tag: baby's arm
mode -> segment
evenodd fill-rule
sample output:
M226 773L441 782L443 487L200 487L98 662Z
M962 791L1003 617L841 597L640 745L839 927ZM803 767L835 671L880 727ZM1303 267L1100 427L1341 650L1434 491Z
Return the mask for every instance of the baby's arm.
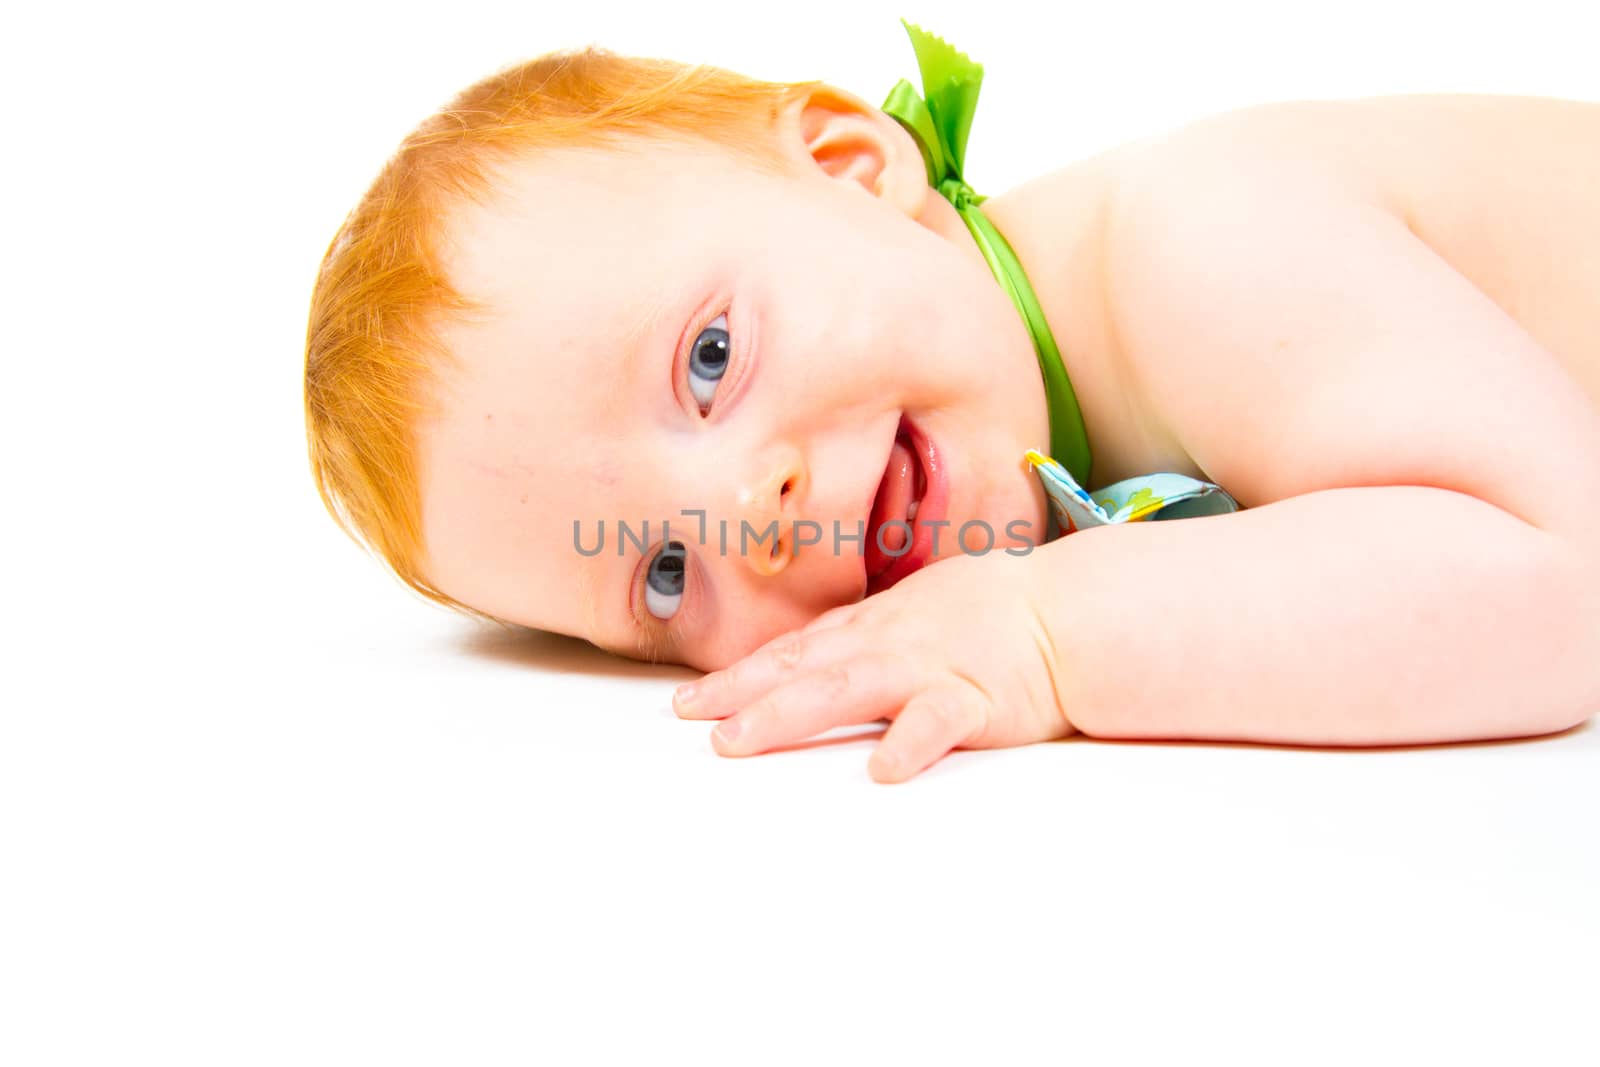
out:
M1112 225L1107 282L1130 368L1173 433L1203 469L1249 508L1236 514L1085 530L1039 554L1044 622L1051 634L1062 705L1079 730L1102 737L1177 737L1336 744L1405 743L1533 734L1564 729L1600 710L1600 418L1553 356L1389 212L1268 151L1249 159L1201 145L1125 192Z

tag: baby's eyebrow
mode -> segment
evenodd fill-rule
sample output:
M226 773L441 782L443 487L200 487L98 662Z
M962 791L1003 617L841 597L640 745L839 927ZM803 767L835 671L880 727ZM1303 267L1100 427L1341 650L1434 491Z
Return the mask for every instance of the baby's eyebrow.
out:
M631 394L626 385L639 379L641 375L649 376L653 370L650 361L662 322L672 304L667 293L658 291L645 305L640 316L618 341L621 355L618 365L618 379L613 383L603 383L604 395L607 399L605 410L608 415L616 415Z

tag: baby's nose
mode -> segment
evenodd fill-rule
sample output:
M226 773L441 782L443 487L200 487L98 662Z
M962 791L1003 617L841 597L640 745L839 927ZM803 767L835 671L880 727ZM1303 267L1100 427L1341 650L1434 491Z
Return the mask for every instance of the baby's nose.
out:
M759 473L740 488L737 512L741 526L738 539L738 549L746 564L757 574L772 575L779 573L788 565L795 551L797 510L795 504L800 497L805 472L797 454L791 454L757 469Z

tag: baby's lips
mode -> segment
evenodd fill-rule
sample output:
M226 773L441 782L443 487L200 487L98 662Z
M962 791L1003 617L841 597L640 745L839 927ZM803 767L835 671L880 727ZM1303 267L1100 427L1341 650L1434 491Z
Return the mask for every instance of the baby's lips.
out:
M883 549L879 548L877 535L884 523L905 520L912 496L916 474L916 460L908 447L898 438L894 443L884 477L874 502L865 533L865 557L868 577L875 577L891 565L905 550L907 530L905 526L892 526L883 532Z

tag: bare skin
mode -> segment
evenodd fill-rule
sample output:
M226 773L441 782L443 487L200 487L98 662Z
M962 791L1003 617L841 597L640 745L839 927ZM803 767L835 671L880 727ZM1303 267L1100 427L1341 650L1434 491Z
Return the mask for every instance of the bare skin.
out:
M435 585L499 617L585 637L614 650L717 670L674 702L680 716L728 720L714 738L724 755L752 755L849 722L893 721L868 768L879 781L904 781L953 748L1011 745L1065 736L1204 737L1296 743L1377 744L1533 734L1573 725L1600 704L1600 682L1583 650L1600 640L1593 545L1600 536L1600 281L1593 266L1600 216L1583 194L1600 179L1598 106L1513 98L1421 97L1273 105L1236 112L1116 149L1022 186L983 205L1019 253L1055 331L1090 432L1097 485L1157 470L1217 480L1247 507L1235 515L1087 530L1020 556L943 554L893 588L871 597L859 561L831 553L710 554L692 561L690 628L647 644L633 594L650 549L590 575L574 563L569 523L577 516L667 516L700 506L709 518L858 519L869 509L897 419L914 415L952 457L952 519L1043 520L1040 487L1014 456L1043 440L1042 393L1028 340L951 209L928 189L905 131L848 94L828 94L792 111L782 132L799 183L763 185L695 154L553 160L507 173L508 198L457 220L453 276L492 313L449 334L460 363L438 416L423 426L424 516ZM699 423L672 354L723 305L760 356ZM662 290L662 278L694 283L664 294L679 321L658 325L661 370L625 375L627 339L602 332ZM1177 590L1151 609L1142 590Z
M868 767L878 781L904 781L953 748L1011 745L1068 736L1231 739L1296 744L1373 745L1520 736L1566 729L1600 708L1592 650L1600 640L1600 279L1593 250L1600 240L1600 106L1539 99L1426 96L1255 107L1133 145L1023 187L994 218L1055 220L1058 233L1019 226L1014 240L1058 329L1070 332L1085 363L1115 369L1088 392L1116 379L1129 420L1102 439L1125 468L1204 471L1248 506L1235 515L1084 531L1014 562L970 558L916 574L885 597L835 610L678 696L679 715L728 720L712 739L729 756L765 751L841 724L892 720ZM1071 259L1051 255L1061 233L1101 233L1098 300ZM1139 590L1165 590L1154 609Z
M1600 205L1595 189L1600 173L1600 104L1549 98L1451 94L1424 94L1321 103L1300 102L1253 108L1216 120L1217 137L1230 125L1246 135L1297 144L1296 152L1341 175L1352 195L1368 197L1406 223L1422 241L1493 300L1549 352L1600 407Z
M1103 257L1107 206L1133 173L1145 168L1182 165L1173 153L1196 150L1199 144L1254 139L1272 142L1338 178L1349 195L1382 206L1501 307L1548 350L1600 408L1600 156L1600 104L1548 98L1425 94L1340 101L1276 103L1225 113L1162 138L1140 140L1026 183L984 206L1024 260L1061 346L1092 366L1125 367L1126 360L1104 312L1109 296L1094 257ZM1118 405L1127 415L1090 426L1099 485L1160 469L1205 477L1153 416L1148 398L1122 382L1125 392L1103 406ZM1109 392L1105 374L1074 388ZM1051 251L1072 249L1068 258Z

